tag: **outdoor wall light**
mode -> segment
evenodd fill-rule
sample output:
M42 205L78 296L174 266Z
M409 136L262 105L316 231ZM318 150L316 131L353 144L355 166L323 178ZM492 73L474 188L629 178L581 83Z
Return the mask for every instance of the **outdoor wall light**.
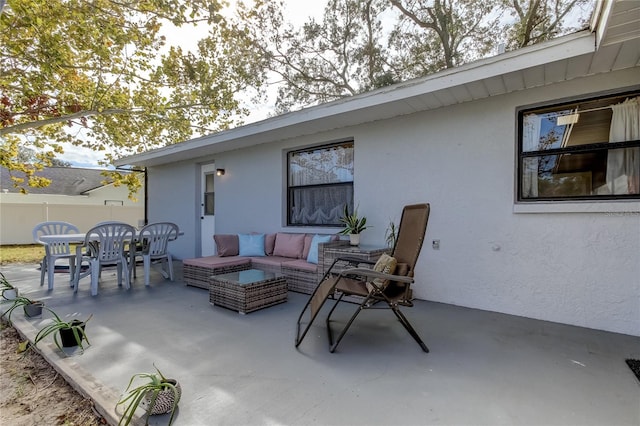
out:
M223 176L225 173L225 169L219 168L215 170L217 171L216 172L217 176Z

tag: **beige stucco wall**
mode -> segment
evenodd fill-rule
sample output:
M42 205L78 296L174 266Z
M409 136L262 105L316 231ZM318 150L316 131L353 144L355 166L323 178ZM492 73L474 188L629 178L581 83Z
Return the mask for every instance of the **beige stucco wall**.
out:
M140 190L135 196L135 201L128 198L128 191L126 187L122 187L105 186L105 187L91 191L86 195L73 196L65 195L35 194L30 193L26 194L14 193L0 193L0 202L2 205L9 204L42 204L46 203L51 204L78 205L95 205L104 206L106 200L111 204L121 204L124 206L137 207L143 204L144 200L144 190Z
M85 196L73 196L38 194L28 194L0 193L0 245L15 244L29 244L33 242L32 235L32 230L36 224L45 221L65 221L75 224L82 231L86 231L98 222L112 220L123 221L137 227L143 223L145 214L144 210L144 192L137 195L138 200L134 202L127 197L127 191L125 187L114 188L108 185L104 190L94 191Z

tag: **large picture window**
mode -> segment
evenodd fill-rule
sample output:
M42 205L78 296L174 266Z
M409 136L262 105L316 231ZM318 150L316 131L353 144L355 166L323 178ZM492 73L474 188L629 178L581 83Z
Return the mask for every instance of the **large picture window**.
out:
M540 108L519 111L518 201L552 200L611 199L640 198L640 91Z
M343 226L339 221L346 203L352 211L353 205L354 147L353 141L345 142L308 149L292 151L287 154L288 177L287 191L288 195L288 225L299 226L323 225L330 226Z

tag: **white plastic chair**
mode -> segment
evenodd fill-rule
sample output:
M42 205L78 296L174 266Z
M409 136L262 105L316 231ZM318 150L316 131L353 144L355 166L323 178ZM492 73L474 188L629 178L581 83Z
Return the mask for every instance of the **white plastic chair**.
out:
M79 269L84 261L89 263L89 269L84 273L80 271L75 275L74 284L74 292L77 292L80 279L91 274L91 293L93 297L98 294L98 284L102 265L117 265L118 285L122 285L122 278L124 277L126 289L130 289L130 279L128 255L129 247L134 245L135 230L131 225L120 222L104 222L88 230L83 244L76 247L76 263Z
M55 235L79 233L79 229L74 225L70 223L62 221L48 221L40 223L34 227L32 234L35 242L43 245L45 249L45 253L41 265L41 279L40 286L44 285L44 278L46 273L48 280L48 289L52 291L54 283L55 264L57 259L68 259L70 270L70 282L73 283L75 271L75 256L71 251L71 247L69 242L64 240L49 240L45 243L39 238L44 235Z
M176 224L168 222L159 222L147 225L141 229L138 239L138 243L135 252L132 256L132 266L134 277L136 276L136 257L142 257L144 269L145 286L149 286L149 282L150 266L152 261L161 261L162 265L162 272L163 276L167 277L172 281L174 280L173 271L173 261L171 253L168 250L168 243L178 238L179 229ZM168 272L165 272L165 265Z

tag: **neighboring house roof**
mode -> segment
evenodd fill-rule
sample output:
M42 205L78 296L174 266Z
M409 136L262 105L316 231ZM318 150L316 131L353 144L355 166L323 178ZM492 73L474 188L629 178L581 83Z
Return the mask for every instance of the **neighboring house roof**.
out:
M26 187L27 191L32 194L69 195L85 195L88 191L105 186L102 181L111 181L101 174L104 170L98 169L75 168L69 167L50 167L36 173L37 176L46 178L51 180L51 185L41 188ZM1 189L10 193L17 193L21 191L13 186L8 169L0 166L0 175ZM24 173L14 172L13 175L17 177L24 177Z
M527 89L544 86L585 76L636 67L640 61L640 24L637 19L640 2L625 0L606 0L597 4L590 30L580 32L436 73L432 75L316 106L285 114L236 128L123 158L114 163L118 166L126 165L151 166L211 156L221 152L297 137L439 108Z

